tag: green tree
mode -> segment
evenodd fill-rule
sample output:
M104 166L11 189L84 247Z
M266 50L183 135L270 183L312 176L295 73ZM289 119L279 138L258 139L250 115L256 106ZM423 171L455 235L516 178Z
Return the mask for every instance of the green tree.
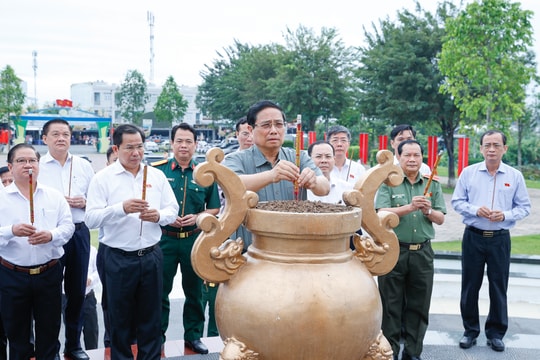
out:
M416 1L416 12L404 10L397 13L397 22L392 22L387 18L379 22L379 29L373 24L373 34L364 29L367 45L361 49L360 66L357 73L360 92L358 98L357 107L363 116L375 124L380 120L393 125L407 123L416 127L437 132L443 137L448 157L449 184L455 183L454 150L454 132L459 123L459 113L449 95L439 93L439 85L443 80L437 66L437 57L442 47L445 20L455 9L451 3L445 2L439 5L435 14L425 11Z
M173 121L177 120L184 116L188 106L188 102L183 98L173 77L169 76L166 81L158 98L154 109L154 113L157 120L166 122L172 126Z
M136 70L129 70L124 81L121 85L119 95L121 116L134 124L141 126L142 124L142 116L144 113L146 103L148 102L149 96L147 92L147 84L142 74Z
M16 76L13 68L8 64L0 74L0 118L8 124L11 124L10 116L20 116L23 110L23 106L25 101L25 95L22 89L21 84L22 81ZM9 141L7 147L9 151Z
M445 77L440 89L444 93L452 95L458 108L463 112L465 120L471 124L486 123L488 127L507 129L512 121L523 117L525 109L525 88L535 73L534 55L531 51L533 31L530 21L533 15L532 11L520 10L520 3L513 3L507 0L483 0L472 2L454 18L448 18L439 64L440 70Z
M277 66L277 45L252 46L235 41L233 45L224 49L222 53L218 51L218 59L214 60L212 65L205 65L206 70L201 73L204 82L199 86L196 101L197 106L206 114L214 119L230 119L234 121L245 115L249 106L261 99L270 98L270 94L266 84L268 80L274 77Z
M301 26L295 31L287 28L285 49L278 54L280 59L276 76L267 82L271 91L271 98L281 104L285 111L292 116L302 114L302 126L304 130L315 130L316 121L320 119L339 118L348 108L352 103L353 95L352 81L353 70L356 66L356 53L353 48L345 46L336 29L332 28L322 28L319 36L311 29Z

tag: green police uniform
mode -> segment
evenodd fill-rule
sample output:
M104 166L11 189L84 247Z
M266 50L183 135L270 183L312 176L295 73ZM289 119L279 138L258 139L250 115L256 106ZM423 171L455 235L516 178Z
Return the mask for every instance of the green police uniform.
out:
M195 225L181 229L169 226L162 227L162 235L160 244L163 254L163 285L162 316L161 321L162 339L165 343L165 335L169 322L170 306L169 295L172 289L174 277L179 264L182 274L182 286L185 297L183 313L184 340L191 341L201 339L203 332L205 319L202 300L202 281L194 271L191 262L191 253L193 245L200 231ZM193 171L197 163L192 160L186 169L182 169L174 158L151 163L152 165L164 172L174 192L179 205L179 216L201 213L208 209L220 209L220 202L216 183L208 187L203 187L195 183L193 179Z
M433 285L434 269L433 265L434 253L429 240L434 239L435 232L432 223L421 211L417 210L401 217L399 225L394 229L400 243L400 252L398 262L391 272L378 278L379 287L383 308L382 332L389 341L395 354L399 354L402 323L404 324L404 351L411 356L420 356L423 348L423 341L428 325L430 303ZM376 209L385 208L393 208L410 204L414 196L422 196L428 180L419 174L412 185L405 177L402 184L392 187L383 184L378 191L375 205ZM446 213L446 208L442 191L440 184L435 179L431 184L426 196L431 199L433 209Z

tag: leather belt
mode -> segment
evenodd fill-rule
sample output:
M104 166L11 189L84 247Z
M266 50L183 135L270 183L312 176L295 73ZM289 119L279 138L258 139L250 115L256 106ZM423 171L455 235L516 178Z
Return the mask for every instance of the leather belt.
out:
M169 230L162 229L162 234L170 237L177 238L186 238L190 236L198 233L202 230L198 228L193 230L184 232L168 231Z
M38 275L53 267L58 263L59 259L54 259L46 263L41 265L28 267L26 266L21 266L13 264L2 258L0 258L0 264L5 267L11 270L25 273L31 275Z
M468 226L465 228L469 231L473 232L482 236L483 237L492 237L500 235L504 235L509 234L509 230L505 229L499 230L483 230L476 228L472 226Z
M113 251L125 256L136 256L141 257L154 251L156 249L155 248L159 245L155 244L149 247L137 250L131 251L127 251L120 249L112 247L108 247Z
M420 250L425 246L430 243L430 239L427 240L421 243L409 243L399 242L400 246L401 247L406 248L411 251L416 251Z

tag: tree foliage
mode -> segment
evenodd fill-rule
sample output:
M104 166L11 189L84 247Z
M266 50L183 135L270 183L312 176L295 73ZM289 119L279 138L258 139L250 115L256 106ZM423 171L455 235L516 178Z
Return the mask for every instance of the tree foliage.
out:
M148 102L149 98L147 91L147 84L142 74L136 70L129 70L126 75L124 82L121 85L119 95L121 116L134 124L141 126L142 124L142 116L144 112L146 103Z
M173 77L169 76L166 81L158 98L154 109L154 113L157 120L171 124L176 120L179 120L186 112L188 106L188 102L183 97Z
M381 120L392 125L407 123L416 127L436 131L443 137L448 157L450 182L455 181L454 158L454 132L459 123L459 113L449 95L439 93L439 84L443 81L437 66L437 57L442 47L445 19L454 11L454 7L448 2L440 4L435 14L423 10L417 1L415 13L405 10L397 12L397 21L393 22L388 19L379 21L379 29L374 24L372 34L364 29L367 45L361 49L361 65L357 72L360 91L357 106L364 117L375 123Z
M18 116L22 113L25 100L25 95L22 89L21 84L22 81L16 76L13 68L8 64L0 73L0 119L9 124L11 115Z
M201 73L204 82L199 86L196 103L204 113L216 119L230 119L234 121L245 115L250 105L261 99L271 98L267 87L266 82L274 76L277 66L277 45L253 46L235 41L234 45L224 49L223 54L218 52L218 59L214 60L212 65L205 65L206 70Z
M279 103L290 117L302 114L305 120L304 129L313 131L315 122L318 118L337 117L351 104L352 90L351 81L354 59L352 50L344 46L335 29L322 29L320 36L314 34L313 30L301 27L295 32L288 29L286 37L286 46L275 44L260 46L252 46L235 41L235 45L224 49L224 54L218 53L219 58L210 65L205 65L206 70L201 75L203 79L196 102L203 112L215 118L235 120L244 115L251 104L263 99L270 99Z
M285 37L286 45L281 54L279 67L276 72L276 76L268 81L271 90L272 98L282 105L286 113L291 115L302 114L304 130L315 130L315 124L318 119L339 118L352 103L353 95L352 81L354 68L356 64L355 49L345 46L343 42L338 36L337 30L333 28L322 28L320 34L316 34L313 29L301 26L295 31L288 29Z
M440 91L452 95L458 108L463 112L467 121L474 123L485 121L489 127L507 129L511 121L524 116L525 104L525 88L535 74L534 56L531 51L533 30L530 22L533 12L520 9L520 3L513 3L507 0L483 0L472 2L454 18L448 18L446 25L446 33L440 57L440 71L446 77Z

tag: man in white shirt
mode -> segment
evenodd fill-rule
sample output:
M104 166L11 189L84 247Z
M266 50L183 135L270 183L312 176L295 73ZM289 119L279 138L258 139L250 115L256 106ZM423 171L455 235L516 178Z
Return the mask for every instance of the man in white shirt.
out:
M394 152L394 164L399 165L399 161L396 154L398 153L397 149L400 143L406 140L416 140L416 132L412 126L407 124L400 124L395 126L392 130L390 134L390 144ZM428 176L431 174L431 170L427 164L422 163L420 169L420 174L424 176Z
M311 144L308 148L308 154L312 159L317 167L321 170L323 174L330 182L330 192L324 196L320 196L314 195L309 189L307 194L308 200L336 204L344 204L342 197L344 191L353 189L354 184L335 177L332 172L335 162L335 155L333 146L329 143L323 140L319 140Z
M108 313L110 324L111 359L134 359L131 348L132 336L131 325L136 326L137 346L137 357L141 359L159 359L161 354L161 321L163 256L159 244L161 236L161 227L173 223L176 219L179 208L175 195L164 173L159 170L140 163L143 159L145 135L141 129L131 124L122 124L115 131L113 137L113 150L118 156L118 160L97 173L92 180L88 192L88 200L85 220L90 228L102 228L103 236L99 243L107 245L104 255L104 271L107 294Z
M0 192L0 270L0 311L8 339L10 359L29 359L35 356L36 359L57 359L60 345L58 339L61 322L61 299L62 269L60 259L64 253L63 246L70 240L75 227L73 223L69 206L63 195L53 188L48 187L37 181L39 170L39 154L31 145L22 143L15 146L8 152L8 166L14 177L14 182ZM32 325L33 318L35 325L35 345L31 343Z
M61 260L64 267L64 291L66 296L65 321L65 338L64 355L68 358L74 360L89 360L88 356L82 349L80 341L82 326L82 309L85 293L90 247L90 235L88 227L84 223L87 191L90 181L94 174L94 170L88 161L69 152L72 130L68 121L59 118L48 121L43 127L43 141L48 147L48 152L40 160L40 172L39 181L45 185L55 188L63 194L70 206L75 229L72 239L64 246L65 254Z
M244 116L237 121L235 127L236 131L236 135L239 145L238 151L250 148L253 144L253 138L252 129L249 125L247 121L247 117Z
M353 161L347 158L347 152L350 146L351 135L349 131L346 127L339 125L329 127L327 135L328 142L334 147L335 153L335 165L332 171L334 177L350 183L354 185L359 179L360 177L366 170L364 166L358 162Z

